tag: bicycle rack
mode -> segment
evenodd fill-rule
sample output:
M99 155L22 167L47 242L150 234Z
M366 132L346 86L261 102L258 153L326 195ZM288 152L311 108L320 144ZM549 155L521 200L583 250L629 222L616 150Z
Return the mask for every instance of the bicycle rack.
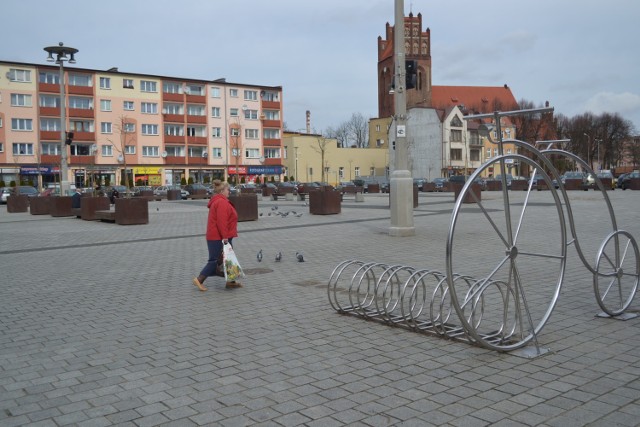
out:
M637 243L630 233L618 229L613 209L603 183L596 176L595 185L602 194L610 216L612 229L599 246L593 267L587 260L579 243L569 197L558 172L550 160L551 156L562 156L580 165L585 172L594 174L589 165L574 154L550 147L557 141L549 141L546 149L540 150L522 141L501 138L500 117L553 111L553 107L468 116L464 119L493 118L500 138L497 142L499 155L486 162L470 176L456 200L451 219L446 245L446 269L442 271L358 260L343 261L332 271L327 287L330 304L338 313L355 316L411 330L466 342L496 351L513 351L517 356L534 357L548 351L540 347L538 337L556 305L564 278L568 246L574 246L580 260L593 277L593 287L596 300L603 312L598 316L624 320L637 316L625 312L635 297L640 277L640 257ZM540 209L533 201L533 181L529 182L519 214L510 199L505 174L502 173L502 205L499 209L487 207L472 190L473 181L490 168L498 167L505 172L505 165L516 161L531 167L533 176L540 174L552 197L539 205L555 205L558 222L540 224L535 215L527 213L527 209ZM491 233L489 239L499 250L474 265L477 276L455 273L456 266L467 268L468 257L461 256L470 245L464 238L469 231L466 216L476 231L480 220ZM521 151L530 151L531 157L503 152L503 143L515 144ZM551 240L537 238L541 227L550 228ZM463 208L462 203L470 198L475 201L473 212ZM536 349L525 348L532 341ZM554 179L558 184L558 190L553 184Z

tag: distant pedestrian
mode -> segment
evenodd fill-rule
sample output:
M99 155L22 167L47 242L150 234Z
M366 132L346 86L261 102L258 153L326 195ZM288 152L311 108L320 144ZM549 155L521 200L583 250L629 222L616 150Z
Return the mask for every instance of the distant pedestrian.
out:
M81 190L78 188L76 188L74 193L72 197L72 208L80 208L81 206Z
M193 284L201 291L205 291L208 289L203 284L207 277L215 276L218 263L223 250L223 245L227 243L232 244L233 237L237 237L237 226L238 218L236 210L229 200L230 187L228 183L218 180L214 180L213 185L214 194L209 201L207 206L209 210L206 233L206 238L208 250L208 261L200 273L198 277L193 278ZM239 283L234 281L226 282L226 288L238 288L243 286Z

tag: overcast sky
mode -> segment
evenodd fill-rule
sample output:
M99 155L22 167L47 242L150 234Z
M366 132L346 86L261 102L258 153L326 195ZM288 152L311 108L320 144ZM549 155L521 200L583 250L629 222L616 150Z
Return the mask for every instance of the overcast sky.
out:
M180 0L111 0L107 2L88 0L23 0L3 2L0 16L1 60L46 64L43 47L62 42L79 50L76 67L105 70L114 66L126 72L211 80L224 77L230 82L284 87L284 119L290 130L304 130L306 109L311 111L312 129L318 131L337 126L358 112L368 118L377 116L377 36L385 36L385 23L394 24L394 0ZM548 100L557 111L569 117L586 112L617 112L640 130L640 24L640 2L636 0L488 0L480 3L474 0L405 0L405 13L423 14L423 26L431 28L433 85L510 86L515 97L540 104Z

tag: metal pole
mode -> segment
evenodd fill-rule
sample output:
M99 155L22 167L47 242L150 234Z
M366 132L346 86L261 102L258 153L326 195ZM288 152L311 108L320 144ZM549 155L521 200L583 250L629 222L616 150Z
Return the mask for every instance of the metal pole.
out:
M60 59L59 61L60 107L61 133L61 154L60 177L60 195L63 196L67 195L67 191L70 187L68 180L68 167L67 158L66 135L66 104L64 84L64 61Z
M395 134L390 137L395 139L395 170L391 173L390 186L390 198L391 224L388 235L400 237L416 235L413 218L413 181L408 166L408 157L406 127L406 85L404 23L404 0L395 0L394 53L395 57L394 62L395 76L394 107Z

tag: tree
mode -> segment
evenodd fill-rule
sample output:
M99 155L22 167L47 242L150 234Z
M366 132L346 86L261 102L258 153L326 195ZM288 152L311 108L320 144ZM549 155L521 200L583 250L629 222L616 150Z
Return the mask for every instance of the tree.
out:
M361 113L353 113L350 120L346 123L346 127L353 142L355 147L362 148L368 146L368 122Z
M126 156L126 146L135 145L136 143L135 123L129 120L126 115L121 115L119 119L118 123L113 126L114 130L114 133L118 135L118 140L115 144L112 140L108 139L107 140L119 154L119 160L122 159L124 170L121 176L121 185L126 185L126 197L130 198L130 181L133 177L129 178L128 174Z
M315 144L311 146L313 150L320 154L321 160L321 182L326 182L325 175L325 168L326 170L325 161L325 156L326 152L329 147L330 141L327 137L320 135L319 134L316 138Z
M338 147L347 147L349 136L349 131L346 122L341 124L336 128L330 127L325 130L325 135L329 138L335 138L338 143Z

